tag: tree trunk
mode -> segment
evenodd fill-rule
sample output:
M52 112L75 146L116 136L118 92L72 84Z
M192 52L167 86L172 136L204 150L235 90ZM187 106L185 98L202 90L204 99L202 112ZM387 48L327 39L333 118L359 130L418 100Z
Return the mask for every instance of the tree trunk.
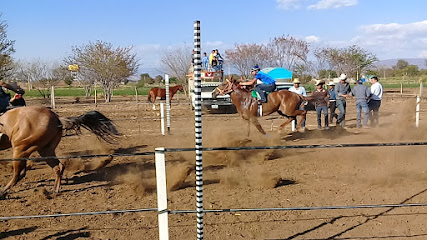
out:
M111 102L111 99L113 91L112 87L108 86L109 87L104 87L104 92L105 102L107 103Z
M90 97L91 95L91 86L90 85L88 86L84 86L85 94L86 97Z

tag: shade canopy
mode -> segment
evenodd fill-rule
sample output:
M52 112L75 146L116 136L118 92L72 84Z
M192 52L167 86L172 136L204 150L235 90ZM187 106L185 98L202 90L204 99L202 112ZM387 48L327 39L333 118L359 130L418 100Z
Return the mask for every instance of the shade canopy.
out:
M261 71L269 75L275 79L277 81L288 81L292 79L292 72L284 68L276 67L278 68L263 68Z

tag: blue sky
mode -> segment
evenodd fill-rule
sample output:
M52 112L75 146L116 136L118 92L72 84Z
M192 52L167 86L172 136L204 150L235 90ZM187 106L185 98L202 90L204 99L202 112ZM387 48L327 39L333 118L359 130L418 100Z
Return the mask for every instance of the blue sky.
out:
M50 0L0 0L1 19L8 23L8 38L15 41L16 52L13 56L17 59L30 60L39 58L46 61L60 61L71 53L71 47L84 45L99 40L111 43L115 46L132 46L141 60L140 72L147 72L153 75L162 74L160 59L166 50L186 45L191 49L193 42L193 21L201 20L202 42L202 50L207 52L217 47L222 53L236 44L247 43L265 43L274 37L288 35L303 39L315 46L345 47L356 44L376 54L379 59L423 57L427 58L427 1L423 0L400 1L382 0L270 0L256 1L252 0L178 1L154 0L122 0L118 1L104 0L76 0L72 1Z

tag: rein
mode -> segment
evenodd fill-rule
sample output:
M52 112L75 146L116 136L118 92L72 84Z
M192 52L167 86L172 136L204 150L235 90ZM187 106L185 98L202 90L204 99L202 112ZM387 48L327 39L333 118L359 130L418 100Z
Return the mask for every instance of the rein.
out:
M218 85L215 90L218 90L219 91L219 95L223 95L228 94L232 92L240 86L236 85L238 86L234 85L233 84L230 80L226 79L227 83L225 88L224 89L220 89Z

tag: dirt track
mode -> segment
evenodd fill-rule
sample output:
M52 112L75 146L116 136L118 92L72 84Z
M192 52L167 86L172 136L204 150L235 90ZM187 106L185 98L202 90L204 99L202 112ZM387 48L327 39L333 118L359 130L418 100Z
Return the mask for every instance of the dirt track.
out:
M260 151L204 152L204 209L330 206L412 203L427 203L427 175L426 146L407 147L357 148L333 149L299 149ZM154 160L152 156L136 156L132 157L117 157L106 167L99 170L85 173L75 173L95 166L103 159L73 159L68 161L61 194L50 194L53 189L53 174L46 164L32 163L25 179L12 189L7 199L0 201L0 216L47 214L145 208L156 208ZM268 212L218 213L205 215L205 239L214 239L427 239L427 209L423 207L393 208ZM279 134L275 130L282 120L265 117L260 121L271 136L267 138L257 133L252 126L250 139L246 139L246 128L237 114L227 115L203 115L203 138L205 147L313 144L366 143L409 141L426 141L427 124L422 117L420 129L414 128L415 101L388 97L381 106L381 124L378 129L355 129L355 102L348 103L348 128L344 131L333 128L328 131L316 130L314 111L309 113L307 131L303 133L290 133L289 128ZM101 153L129 153L151 151L156 147L194 147L194 114L187 105L172 105L171 136L161 136L159 127L158 114L147 105L140 105L138 109L131 97L118 99L109 104L100 104L97 109L114 120L122 135L119 145L102 144L87 132L80 136L64 137L57 150L57 156L64 156ZM12 220L0 223L0 239L158 239L157 214L149 212L93 216L86 216L22 220ZM195 209L194 173L187 177L185 173L194 162L194 153L172 153L167 155L168 187L180 181L184 181L179 189L168 193L168 205L171 210ZM195 239L196 223L194 214L176 214L169 217L171 239ZM95 108L89 104L71 104L72 99L62 99L57 103L59 116L77 116ZM0 185L4 186L10 178L11 168L6 164L0 164ZM1 158L10 158L12 153L8 150L1 152ZM40 103L27 101L31 106Z

